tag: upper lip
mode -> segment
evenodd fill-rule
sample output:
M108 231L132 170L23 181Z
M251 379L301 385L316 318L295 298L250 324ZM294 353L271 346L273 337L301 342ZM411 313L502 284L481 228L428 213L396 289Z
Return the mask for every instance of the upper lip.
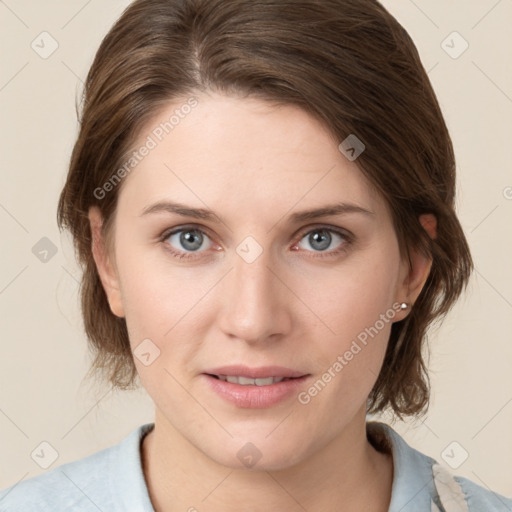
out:
M272 366L256 367L252 368L244 365L228 365L230 366L225 366L209 369L203 372L207 374L214 375L241 376L251 378L286 377L292 378L301 377L308 374L281 366Z

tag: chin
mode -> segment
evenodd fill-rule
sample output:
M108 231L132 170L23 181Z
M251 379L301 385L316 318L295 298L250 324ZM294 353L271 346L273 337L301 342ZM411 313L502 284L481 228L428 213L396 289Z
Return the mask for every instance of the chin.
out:
M275 471L287 469L298 463L306 457L304 442L297 439L287 439L287 443L283 444L282 439L275 439L265 438L266 433L260 435L235 437L227 443L219 443L214 450L210 449L203 450L210 458L220 464L230 468L239 470L244 469L251 471Z

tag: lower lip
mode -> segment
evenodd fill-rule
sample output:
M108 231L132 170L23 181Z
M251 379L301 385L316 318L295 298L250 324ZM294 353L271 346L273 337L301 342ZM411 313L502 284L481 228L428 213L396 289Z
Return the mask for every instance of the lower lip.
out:
M206 374L203 374L211 388L221 397L241 408L247 408L258 409L267 408L277 404L293 395L298 393L304 382L309 377L306 375L301 377L283 381L269 385L264 386L236 384L221 380Z

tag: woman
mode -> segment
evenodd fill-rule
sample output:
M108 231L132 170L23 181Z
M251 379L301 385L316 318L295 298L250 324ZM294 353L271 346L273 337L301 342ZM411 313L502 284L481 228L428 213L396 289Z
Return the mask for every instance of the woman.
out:
M71 230L83 269L82 304L85 327L96 357L93 368L122 390L139 379L155 403L155 422L138 428L120 444L21 483L0 493L0 510L117 510L165 512L250 510L325 511L512 511L512 500L452 474L434 460L412 449L389 425L365 417L389 409L399 418L423 415L428 407L429 385L421 350L430 324L446 315L466 286L473 266L468 245L454 209L455 181L453 148L439 106L411 39L393 17L373 0L342 1L138 0L130 5L102 42L87 79L80 128L58 210L59 225Z

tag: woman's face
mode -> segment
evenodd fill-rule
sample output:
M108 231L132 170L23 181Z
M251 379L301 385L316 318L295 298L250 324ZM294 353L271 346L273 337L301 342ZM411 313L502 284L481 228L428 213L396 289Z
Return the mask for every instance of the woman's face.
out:
M95 255L113 312L125 318L140 380L156 405L158 426L183 439L215 461L233 467L253 464L258 458L260 467L275 469L292 465L326 447L348 428L364 426L367 398L380 372L392 323L405 317L396 304L414 298L425 281L421 272L428 264L417 257L417 278L401 259L389 211L381 198L374 194L355 163L346 158L321 124L296 107L273 107L260 100L200 94L195 108L181 108L187 101L171 103L150 122L133 148L150 147L122 184L115 220L115 265L107 264ZM304 212L339 207L339 211L312 216ZM172 130L165 124L177 109ZM289 378L276 383L269 377ZM97 221L94 209L90 220Z

